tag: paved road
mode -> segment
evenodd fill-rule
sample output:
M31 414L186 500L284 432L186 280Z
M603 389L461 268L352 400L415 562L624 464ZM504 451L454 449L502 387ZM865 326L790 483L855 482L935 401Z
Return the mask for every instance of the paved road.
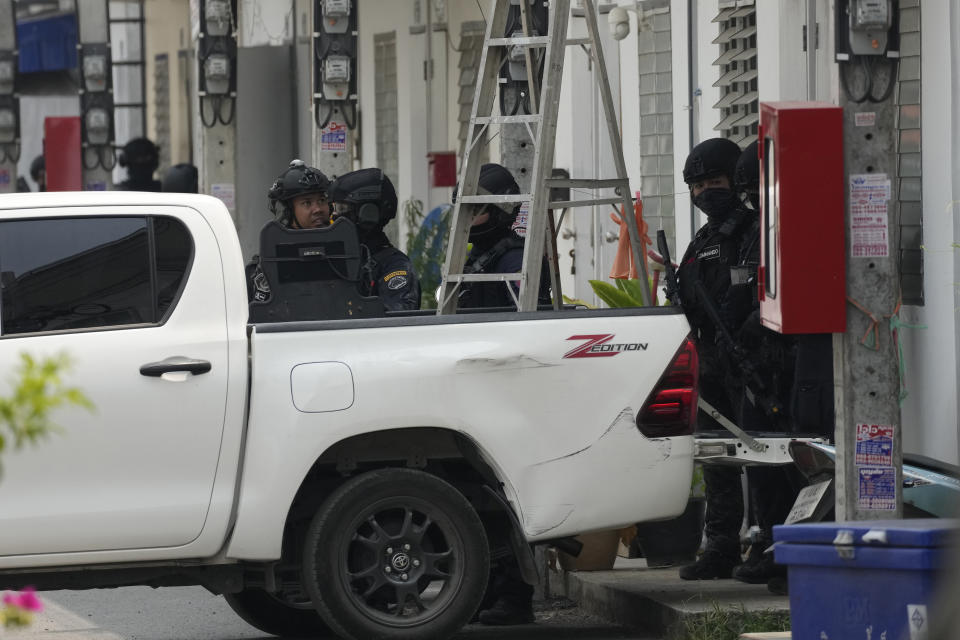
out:
M18 636L35 640L266 640L271 638L251 627L235 615L222 599L198 587L152 589L148 587L131 587L113 590L61 591L41 593L46 609L36 617L30 629L24 633L10 634L11 638ZM602 621L584 614L577 608L560 602L538 606L537 624L519 627L491 628L472 624L455 637L459 640L543 640L549 639L608 640L629 638L643 640L638 635L607 625Z

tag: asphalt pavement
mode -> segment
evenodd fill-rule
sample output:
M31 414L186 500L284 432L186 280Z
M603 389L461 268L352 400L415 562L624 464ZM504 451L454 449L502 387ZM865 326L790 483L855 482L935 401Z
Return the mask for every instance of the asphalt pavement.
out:
M273 638L251 627L234 614L223 599L199 587L161 588L129 587L125 588L82 591L52 591L39 594L45 605L44 612L37 615L30 628L21 632L11 632L3 636L15 640L18 636L32 640L265 640ZM537 624L512 627L485 627L481 625L470 625L456 636L457 640L538 640L576 638L580 640L611 640L629 638L636 640L655 640L655 636L645 636L613 626L601 619L586 613L569 600L560 599L536 604Z

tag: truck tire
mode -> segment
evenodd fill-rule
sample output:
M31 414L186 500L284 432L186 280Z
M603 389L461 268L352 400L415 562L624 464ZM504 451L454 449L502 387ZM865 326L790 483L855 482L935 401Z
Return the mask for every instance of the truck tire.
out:
M354 640L448 638L467 623L480 604L489 577L489 550L484 528L475 510L461 493L450 484L428 473L409 469L381 469L359 475L339 487L323 503L312 520L305 538L302 571L304 585L320 615L337 634Z
M252 588L236 593L224 594L224 598L237 615L252 626L266 633L282 637L290 637L323 639L336 637L323 621L314 609L294 606L263 590Z

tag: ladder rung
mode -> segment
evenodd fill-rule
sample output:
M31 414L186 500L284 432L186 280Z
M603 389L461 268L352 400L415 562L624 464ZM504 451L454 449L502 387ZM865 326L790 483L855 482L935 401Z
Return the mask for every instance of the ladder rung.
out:
M546 186L551 187L568 187L591 188L611 188L627 186L630 185L628 179L612 178L614 179L588 179L554 178L548 178L544 181Z
M548 203L548 208L555 209L571 208L609 204L623 204L624 198L622 197L615 197L579 200L557 201Z
M464 282L507 282L520 280L523 276L519 271L512 273L483 273L461 274L448 274L447 281Z
M510 203L526 202L531 200L531 194L498 194L496 195L488 194L486 195L465 195L459 198L460 202L468 204Z
M516 46L539 47L546 47L552 39L548 36L531 36L529 37L518 37L492 38L486 41L487 47L502 46Z
M584 37L582 38L570 38L565 41L566 45L569 46L579 45L592 44L592 40L588 37Z
M520 123L539 123L542 118L539 114L535 114L529 115L525 114L523 115L507 115L491 116L477 117L473 119L473 124L497 124Z

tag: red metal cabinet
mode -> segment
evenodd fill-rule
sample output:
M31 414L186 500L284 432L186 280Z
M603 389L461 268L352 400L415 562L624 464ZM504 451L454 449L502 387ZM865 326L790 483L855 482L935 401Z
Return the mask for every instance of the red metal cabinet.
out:
M761 263L759 271L759 290L762 320L765 326L784 334L844 332L846 328L845 212L842 109L834 105L816 102L772 102L760 104L761 228Z
M44 123L44 151L47 191L77 191L82 190L81 142L81 125L79 117L46 117Z

